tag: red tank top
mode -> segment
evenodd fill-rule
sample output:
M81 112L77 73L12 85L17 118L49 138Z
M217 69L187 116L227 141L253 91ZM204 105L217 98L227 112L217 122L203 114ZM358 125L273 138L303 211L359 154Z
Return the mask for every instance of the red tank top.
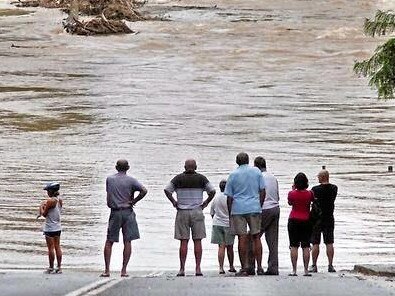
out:
M295 219L303 221L305 221L309 219L310 207L311 203L314 199L314 195L312 191L308 190L293 190L288 193L288 202L292 207L292 209L289 216L290 219Z

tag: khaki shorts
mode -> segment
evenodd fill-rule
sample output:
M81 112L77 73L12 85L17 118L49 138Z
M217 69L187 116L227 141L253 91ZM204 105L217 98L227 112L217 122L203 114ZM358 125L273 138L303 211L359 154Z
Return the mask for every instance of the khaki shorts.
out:
M199 207L200 208L189 210L178 210L175 221L175 231L174 238L180 240L185 240L190 239L190 232L192 232L192 239L197 240L205 238L206 236L204 217L203 210Z
M231 233L230 228L231 227L220 226L216 225L212 225L212 230L211 243L221 245L225 244L226 246L233 245L234 243L235 235Z
M261 213L253 213L251 214L233 215L232 214L230 219L231 223L231 231L237 235L247 235L248 233L247 228L247 224L249 229L249 234L253 235L257 234L261 232Z

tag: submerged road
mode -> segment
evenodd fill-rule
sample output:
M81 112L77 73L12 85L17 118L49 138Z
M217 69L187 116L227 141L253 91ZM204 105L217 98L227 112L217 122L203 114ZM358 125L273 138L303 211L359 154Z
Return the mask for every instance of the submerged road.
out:
M287 295L323 295L327 296L334 295L378 295L382 296L394 295L395 285L393 278L378 278L365 276L348 272L339 272L335 274L321 273L315 274L311 277L297 276L299 277L290 277L285 273L275 276L265 276L235 277L231 275L219 276L214 272L206 273L204 277L187 276L179 279L169 272L131 273L130 278L121 278L115 272L111 278L100 278L96 272L84 272L67 270L61 275L46 275L38 271L31 271L21 270L17 271L3 270L0 274L0 290L2 296L15 295L47 296L52 295L81 296L86 295L200 295L274 295L278 296Z

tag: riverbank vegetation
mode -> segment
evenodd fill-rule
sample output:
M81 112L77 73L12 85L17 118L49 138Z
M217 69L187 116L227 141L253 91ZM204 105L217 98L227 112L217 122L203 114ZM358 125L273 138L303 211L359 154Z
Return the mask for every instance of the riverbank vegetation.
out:
M17 0L14 4L19 7L34 7L59 8L68 14L68 17L64 20L63 24L65 31L72 34L85 35L109 34L126 33L134 33L125 23L124 20L132 22L145 20L149 18L140 13L139 8L145 3L134 0Z
M383 44L378 46L375 50L374 54L369 58L365 60L355 62L354 67L354 72L362 76L369 78L369 85L372 87L377 89L379 99L394 99L395 85L395 38L391 38ZM392 11L382 11L378 10L373 20L366 18L364 25L364 30L365 34L372 37L388 35L395 31L395 13Z

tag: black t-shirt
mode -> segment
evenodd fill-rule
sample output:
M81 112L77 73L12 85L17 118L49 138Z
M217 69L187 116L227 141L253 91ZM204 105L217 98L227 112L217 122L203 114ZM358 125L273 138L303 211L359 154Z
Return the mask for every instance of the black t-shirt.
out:
M334 208L334 204L337 194L338 189L336 185L331 184L327 183L329 184L321 184L313 187L312 190L318 202L318 204L322 211L322 219L324 220L333 219Z

